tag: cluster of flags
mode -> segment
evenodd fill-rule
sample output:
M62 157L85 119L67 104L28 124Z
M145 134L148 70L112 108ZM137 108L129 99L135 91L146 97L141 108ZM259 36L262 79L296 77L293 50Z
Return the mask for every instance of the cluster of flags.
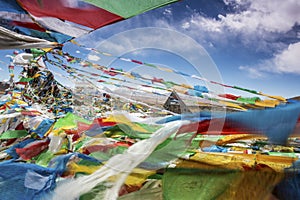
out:
M138 2L134 0L123 1L85 0L75 0L71 1L57 0L50 1L44 0L33 1L29 0L0 0L0 35L1 33L0 46L1 49L17 49L36 48L57 47L72 39L83 35L107 25L126 19L155 8L178 1L179 0L158 0Z

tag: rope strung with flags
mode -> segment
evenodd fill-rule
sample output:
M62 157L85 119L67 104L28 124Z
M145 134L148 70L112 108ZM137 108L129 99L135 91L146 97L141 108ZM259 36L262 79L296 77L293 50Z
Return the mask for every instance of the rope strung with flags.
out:
M81 77L86 76L81 73L85 73L89 75L88 78L101 83L114 85L118 87L122 85L104 80L102 79L109 79L113 81L119 81L123 83L127 83L136 85L137 84L141 86L170 92L174 89L180 93L193 96L197 96L205 99L212 100L230 107L233 106L240 109L245 110L241 105L251 104L255 107L274 107L280 103L278 100L262 100L257 97L251 98L246 98L238 96L227 94L217 94L211 91L208 91L205 86L192 86L185 84L180 84L170 81L166 81L162 78L152 77L148 76L144 76L138 73L134 72L127 72L122 69L118 69L110 68L96 64L86 60L72 56L70 54L55 50L51 52L53 56L58 62L54 65L60 68L74 76L74 73L77 73L77 77ZM82 67L92 67L97 70L101 71L102 74L95 73L80 69L71 67L65 64L63 64L66 62L73 64L79 63ZM114 77L120 75L131 79L138 80L142 83L133 82L125 79ZM129 89L133 89L133 87L123 85L123 87L127 87ZM101 77L100 81L94 77ZM54 63L54 61L48 60L48 62ZM200 77L196 77L193 75L194 78L202 78ZM216 84L220 84L215 82L214 82Z
M187 77L192 78L213 84L220 85L224 87L230 88L250 93L267 97L278 100L283 102L287 102L285 98L281 96L276 96L262 93L262 92L257 91L237 86L224 84L211 80L205 79L207 78L196 76L198 75L193 75L187 74L178 70L162 67L158 65L129 58L124 57L116 56L110 53L100 51L94 48L89 48L82 45L73 40L71 40L72 43L80 47L104 56L114 57L113 58L127 62L130 62L136 64L154 68L163 71L173 73Z

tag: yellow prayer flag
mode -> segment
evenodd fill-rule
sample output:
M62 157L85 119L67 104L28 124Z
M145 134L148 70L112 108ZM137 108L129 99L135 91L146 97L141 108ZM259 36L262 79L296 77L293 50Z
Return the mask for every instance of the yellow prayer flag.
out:
M102 120L104 121L102 122L114 122L127 125L133 129L134 130L139 132L143 132L147 133L148 131L140 126L139 126L136 124L132 122L125 116L121 114L114 114L116 115L111 115L107 118Z

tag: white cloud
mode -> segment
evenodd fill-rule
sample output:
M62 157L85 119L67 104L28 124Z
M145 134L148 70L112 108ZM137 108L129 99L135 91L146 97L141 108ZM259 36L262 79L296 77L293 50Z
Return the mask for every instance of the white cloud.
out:
M299 58L300 52L300 42L297 43L289 45L287 49L276 55L275 56L273 59L274 64L277 71L285 73L295 73L300 74L300 62Z
M109 35L120 32L122 31L140 27L154 27L169 28L180 31L189 35L196 39L200 43L204 40L208 40L215 44L226 45L237 41L249 48L253 49L253 46L259 52L263 52L274 53L270 50L275 44L277 48L280 42L276 41L283 34L289 31L296 23L300 24L300 0L240 0L223 0L225 4L231 7L234 12L221 15L221 14L216 18L211 18L204 16L195 10L186 5L186 8L191 15L179 21L177 20L167 20L153 16L145 15L139 15L133 18L118 23L118 25L112 25L111 28L102 29L101 35ZM173 16L173 12L172 7L167 7L163 9L163 14L167 17ZM93 37L93 34L89 34L89 37ZM88 46L95 46L92 44ZM86 44L88 41L84 41Z
M265 73L267 72L288 74L289 73L300 74L300 63L299 58L300 46L300 42L292 44L291 44L285 49L279 53L275 54L271 59L262 61L261 63L256 66L240 66L239 69L247 72L250 78L259 78L264 77Z
M263 26L266 30L270 31L274 31L285 32L289 30L293 27L295 23L299 23L300 21L300 2L297 0L288 0L284 1L276 0L278 1L270 0L261 1L259 0L254 0L251 5L251 9L256 16L257 14L257 18L259 21L259 25Z
M158 28L152 27L148 28L134 29L127 31L122 32L118 34L114 35L107 40L101 42L96 48L102 49L102 51L106 51L111 53L115 55L123 54L133 50L137 53L144 48L163 48L164 50L183 52L193 54L194 49L195 45L203 48L199 44L189 37L181 33L171 29ZM196 53L198 57L202 55L207 55L204 49L200 49L202 50ZM178 41L185 41L184 46L184 50L181 42Z
M249 77L255 79L261 78L266 76L265 75L261 70L260 70L256 68L252 68L247 66L240 66L239 69L247 72Z
M269 32L285 32L290 30L295 24L300 22L300 1L296 0L288 0L284 1L278 0L263 0L265 1L257 0L225 0L224 2L228 4L230 2L241 6L248 5L247 9L240 12L229 14L225 16L221 16L219 23L222 27L226 27L231 30L243 32L248 33L252 33L258 30L263 30Z
M181 27L184 29L188 29L190 27L190 23L188 22L184 22Z
M185 30L187 28L186 33L191 35L200 39L208 39L215 43L226 45L233 41L237 41L249 48L255 47L256 50L262 52L271 52L274 44L277 48L279 44L278 38L292 29L295 24L300 24L300 0L288 0L284 1L278 0L230 0L224 0L224 3L231 6L236 11L233 13L228 13L224 15L219 14L217 18L209 18L194 12L191 17L186 18L180 23L179 27Z
M145 51L142 50L144 49L139 49L134 51L133 50L132 55L139 56L147 56L147 52Z
M190 23L192 24L198 28L202 28L199 30L204 30L208 32L214 32L212 33L219 32L219 34L222 30L222 23L221 23L215 19L210 18L206 18L200 15L195 15L191 18Z
M172 9L170 8L166 8L163 13L165 16L172 16Z
M192 37L206 48L213 49L220 51L225 49L229 49L233 46L246 48L245 52L249 51L252 53L262 53L270 55L274 54L273 58L261 62L257 65L251 67L243 66L239 68L246 71L251 77L255 78L264 76L264 72L291 73L298 73L296 66L297 61L287 57L295 54L294 48L298 48L296 44L288 46L288 41L284 41L283 36L292 29L295 24L300 24L300 0L287 0L283 1L279 0L223 0L225 4L233 9L233 12L221 15L216 18L211 18L203 15L187 6L186 7L191 15L179 21L175 20L166 20L163 18L156 18L155 16L139 15L129 20L126 20L117 25L112 25L113 28L102 29L101 34L90 34L91 40L84 40L83 44L93 41L85 46L95 46L95 41L101 41L103 35L112 35L127 30L131 30L138 27L156 27L165 28L178 31ZM161 43L162 38L159 34L152 37L147 37L139 36L137 41L136 37L119 38L121 42L111 44L107 50L109 52L115 49L115 53L124 52L128 49L132 49L134 43L140 43L141 46L150 44ZM165 8L162 13L167 17L173 14L171 8ZM163 43L167 46L175 46L170 38L163 36L168 39ZM299 38L299 31L292 37ZM185 47L188 52L189 44L184 44Z
M96 55L88 55L87 59L88 57L88 60L95 61L99 61L100 59L100 57Z
M236 5L247 4L248 1L246 0L224 0L224 3L227 5Z

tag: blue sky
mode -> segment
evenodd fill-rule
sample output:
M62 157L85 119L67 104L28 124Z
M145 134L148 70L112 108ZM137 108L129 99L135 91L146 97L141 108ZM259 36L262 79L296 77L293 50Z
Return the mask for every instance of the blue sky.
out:
M289 0L285 1L277 0L198 0L185 0L172 4L105 27L95 31L88 35L77 39L78 42L89 47L99 48L99 44L106 39L121 32L137 28L150 27L157 27L177 31L191 38L204 48L216 65L222 79L226 84L239 86L275 95L281 95L287 97L291 97L300 95L300 62L299 57L300 53L300 2L297 0ZM167 55L161 56L155 56L155 53L148 50L140 50L140 51L125 53L125 56L135 59L163 65L167 65L180 70L184 61L170 62L171 58ZM74 53L78 50L83 54L89 53L77 48L73 45L67 44L64 49ZM126 63L115 62L111 64L112 67L119 66L131 68L137 67ZM1 80L5 79L7 68L4 64L0 64L2 71ZM2 57L8 52L2 50L0 60L7 62L7 59ZM192 71L193 66L187 65L183 70ZM100 64L106 59L101 57ZM151 41L152 37L147 39ZM139 41L142 43L146 41Z

